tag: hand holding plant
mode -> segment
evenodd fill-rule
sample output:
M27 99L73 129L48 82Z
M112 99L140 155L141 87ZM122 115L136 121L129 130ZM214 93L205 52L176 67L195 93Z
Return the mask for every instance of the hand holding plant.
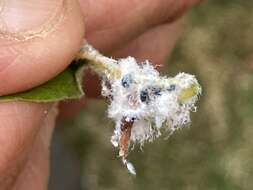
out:
M1 0L0 5L0 52L1 57L0 80L0 95L11 94L29 89L42 84L51 79L66 69L78 52L83 40L85 26L86 30L85 38L95 47L105 54L116 57L124 57L131 55L141 61L147 59L156 64L161 64L165 62L169 52L173 48L179 32L178 23L174 21L189 7L197 2L193 1L146 1L142 2L122 1L90 1L80 0L80 6L77 1L65 0L24 1L12 0ZM54 104L47 103L7 102L0 104L0 140L2 145L0 160L0 188L5 189L46 189L48 176L48 150L57 112ZM83 19L81 11L82 11L86 19Z

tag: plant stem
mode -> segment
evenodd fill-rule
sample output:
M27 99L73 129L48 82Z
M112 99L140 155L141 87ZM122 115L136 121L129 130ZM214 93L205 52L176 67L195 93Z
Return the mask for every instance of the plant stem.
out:
M111 58L106 57L99 53L99 52L86 42L85 42L81 48L77 56L76 55L76 60L88 60L88 63L92 70L93 70L99 74L100 76L109 78L110 80L113 79L117 79L121 77L121 72L118 65L117 66L117 61Z

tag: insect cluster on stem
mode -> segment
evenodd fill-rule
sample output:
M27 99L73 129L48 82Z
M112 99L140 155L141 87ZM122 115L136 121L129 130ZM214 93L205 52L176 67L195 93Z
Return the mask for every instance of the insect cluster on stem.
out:
M152 141L161 135L161 128L167 128L170 134L176 130L183 127L190 122L190 112L196 111L196 103L201 93L201 88L195 76L184 73L179 73L174 77L160 76L159 72L147 61L139 65L134 58L128 57L124 59L116 60L106 57L102 55L88 44L85 43L76 59L84 59L88 60L89 66L102 77L102 95L110 98L110 103L108 109L108 114L109 118L113 119L115 123L114 135L111 137L111 141L114 146L119 148L119 155L124 163L132 174L136 174L134 167L127 159L130 145L136 143L143 145L145 141Z

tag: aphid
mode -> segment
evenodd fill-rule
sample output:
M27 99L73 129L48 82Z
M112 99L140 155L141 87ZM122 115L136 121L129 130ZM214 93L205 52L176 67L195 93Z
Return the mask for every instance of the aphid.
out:
M121 81L122 86L125 88L129 88L131 83L132 83L132 76L129 74L128 74L124 76L123 77Z
M176 87L176 85L175 84L171 84L167 89L169 92L174 91L175 91Z
M147 90L142 90L140 93L140 98L141 102L143 102L148 103L149 101L149 95Z
M154 95L159 96L161 95L161 88L157 87L152 87L151 90Z

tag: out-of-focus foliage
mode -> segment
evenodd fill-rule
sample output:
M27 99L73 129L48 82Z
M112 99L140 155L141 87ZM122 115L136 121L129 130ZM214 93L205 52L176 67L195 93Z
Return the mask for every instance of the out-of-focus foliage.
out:
M83 189L92 190L169 190L236 190L240 189L247 190L253 190L253 75L253 1L239 0L214 0L205 2L200 6L194 9L186 18L186 30L170 60L166 74L173 75L180 71L192 73L196 75L203 87L203 95L200 100L198 112L193 114L191 127L178 131L167 140L160 139L151 144L146 144L142 152L136 148L129 157L136 167L138 174L136 178L132 177L117 158L117 153L109 142L113 129L113 123L105 116L106 105L104 101L90 101L86 107L76 120L69 123L70 127L64 127L57 132L64 136L68 148L74 149L77 155L81 160L81 178Z

